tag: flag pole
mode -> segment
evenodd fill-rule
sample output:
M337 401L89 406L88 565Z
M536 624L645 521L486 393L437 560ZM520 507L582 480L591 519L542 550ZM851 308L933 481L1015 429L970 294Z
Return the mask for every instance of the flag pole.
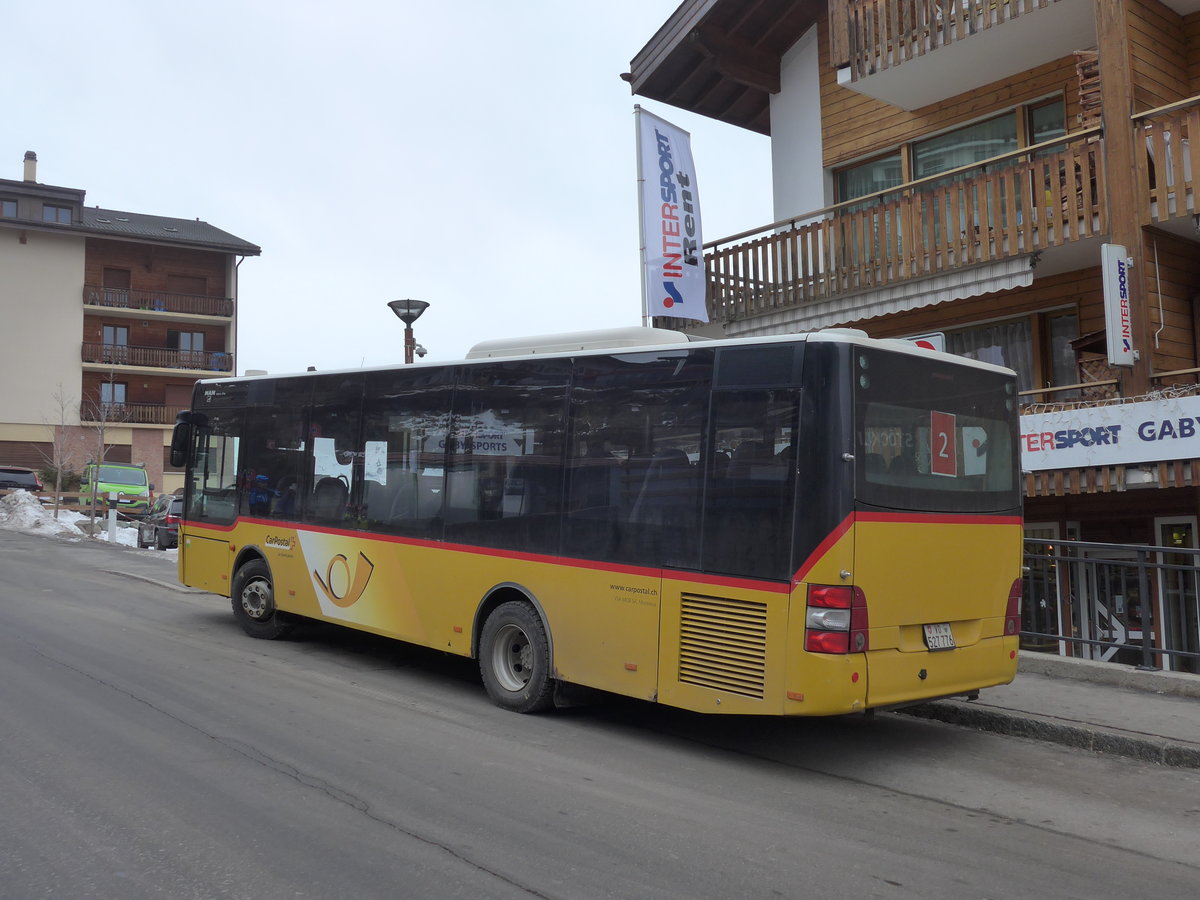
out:
M643 213L644 193L644 181L641 124L641 104L634 104L635 139L637 167L636 187L637 191L637 207L639 230L639 277L641 289L641 301L642 327L648 327L650 323L648 312L645 217Z

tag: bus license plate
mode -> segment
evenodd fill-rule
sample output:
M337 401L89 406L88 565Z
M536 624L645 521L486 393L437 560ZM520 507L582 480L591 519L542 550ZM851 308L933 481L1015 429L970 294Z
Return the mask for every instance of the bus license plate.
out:
M948 623L938 623L923 625L926 645L930 651L956 649L953 633Z

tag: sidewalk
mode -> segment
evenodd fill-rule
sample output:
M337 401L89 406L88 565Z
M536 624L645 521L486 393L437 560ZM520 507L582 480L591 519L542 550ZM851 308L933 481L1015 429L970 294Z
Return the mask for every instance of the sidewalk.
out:
M1019 673L1013 684L984 690L977 701L943 700L906 709L899 712L989 731L1049 741L1087 750L1114 754L1172 766L1200 768L1200 675L1163 672L1142 672L1128 666L1026 652L1021 654Z

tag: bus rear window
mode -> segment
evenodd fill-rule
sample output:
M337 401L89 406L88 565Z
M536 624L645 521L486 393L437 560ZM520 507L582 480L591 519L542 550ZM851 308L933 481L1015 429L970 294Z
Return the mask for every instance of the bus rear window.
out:
M1019 505L1015 429L1015 386L1012 380L998 373L957 366L931 366L927 359L900 354L857 352L856 357L856 421L858 472L856 497L864 503L883 508L957 512L981 512L1011 510Z

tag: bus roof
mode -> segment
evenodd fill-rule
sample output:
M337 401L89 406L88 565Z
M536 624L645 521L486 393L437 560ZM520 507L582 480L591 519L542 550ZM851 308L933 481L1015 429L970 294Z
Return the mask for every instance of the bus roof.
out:
M714 347L741 346L806 341L855 344L945 360L948 355L953 363L1012 375L1012 370L1005 367L921 347L912 341L896 338L873 339L863 331L851 328L830 328L808 332L728 338L709 338L668 329L647 327L625 327L590 331L497 339L476 343L462 360L420 361L404 368L438 367L467 361L481 362L487 359L509 359L533 356L564 356L601 354L605 351L626 349L637 352L649 352L657 349L677 351L689 343L700 342ZM293 377L302 375L333 374L372 370L390 370L399 366L373 366L368 369L346 369L272 374L264 373L246 374L245 378ZM234 380L236 375L204 380L200 383Z

